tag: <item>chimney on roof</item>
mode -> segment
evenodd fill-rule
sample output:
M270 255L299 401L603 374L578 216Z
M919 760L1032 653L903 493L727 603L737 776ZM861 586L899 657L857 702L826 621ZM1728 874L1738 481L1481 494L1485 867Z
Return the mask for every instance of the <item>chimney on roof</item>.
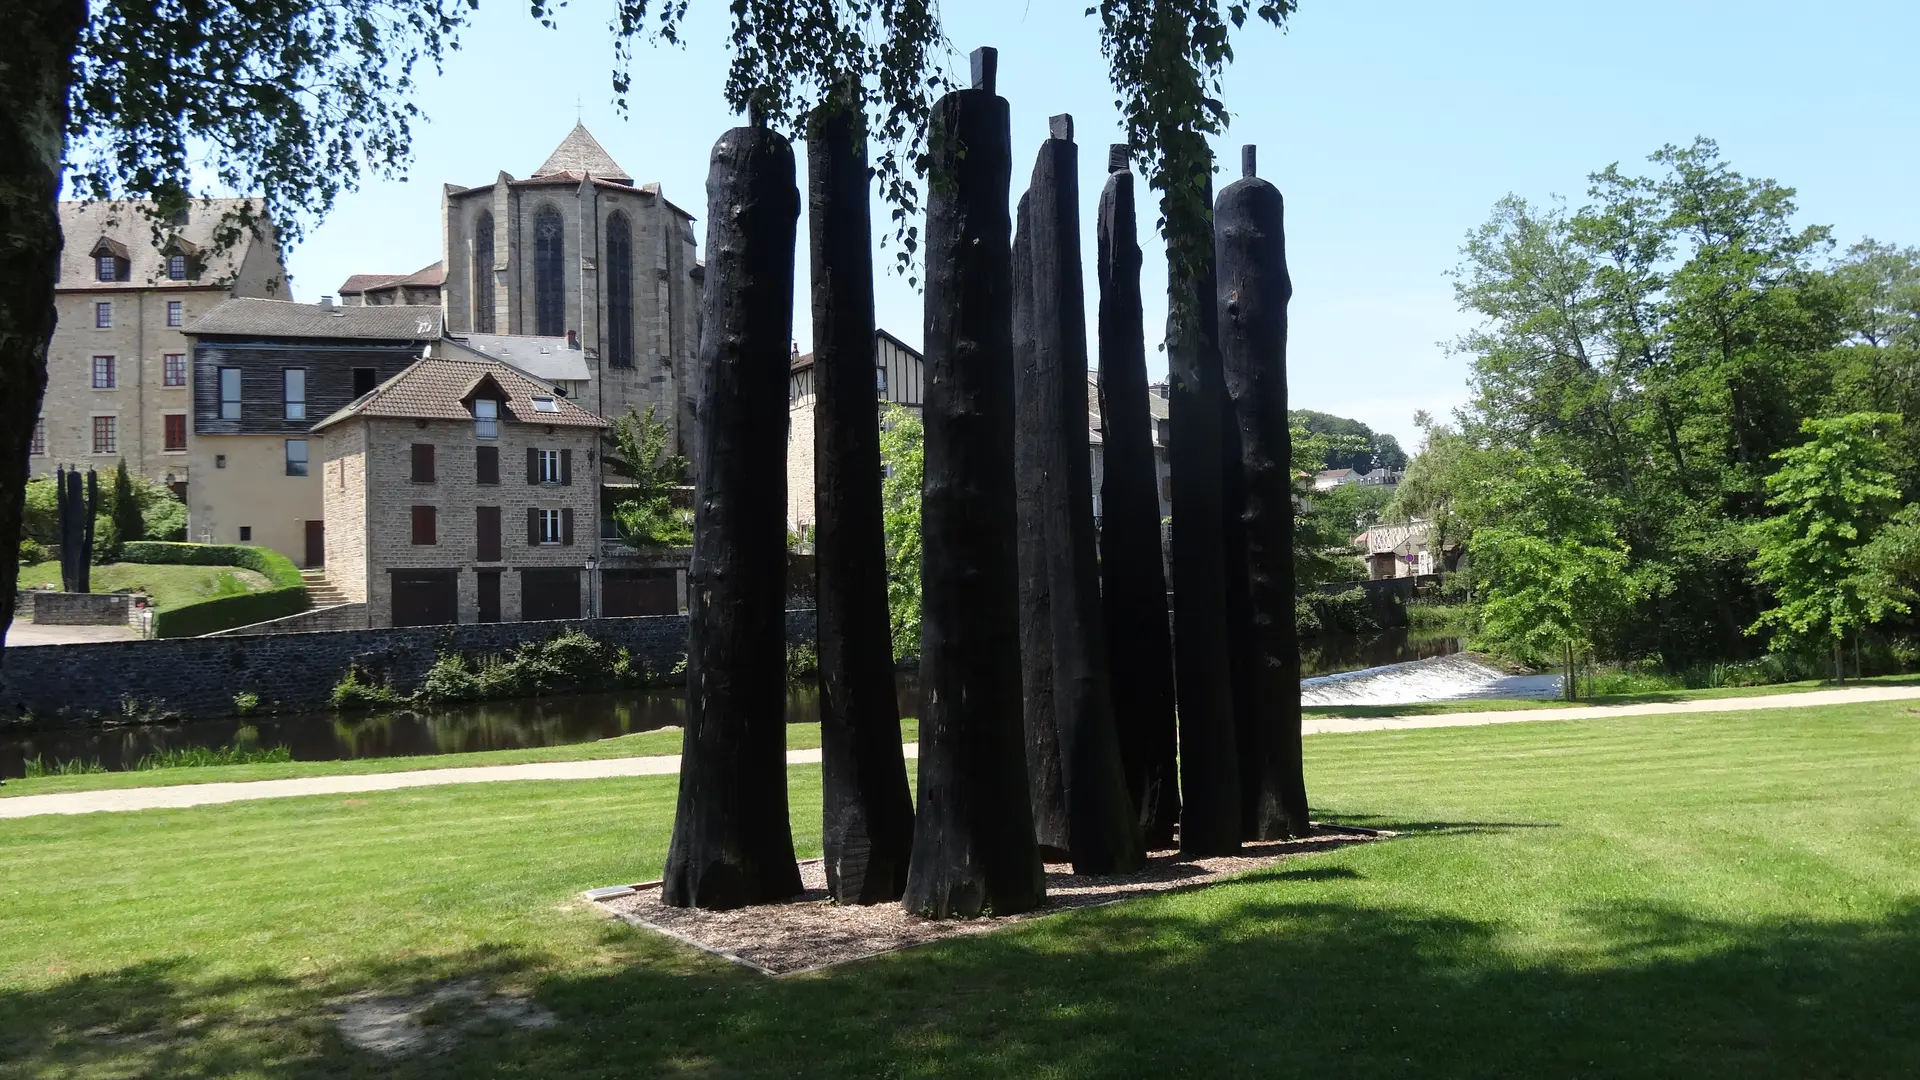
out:
M334 308L334 297L331 295L324 295L320 297L318 306L323 310L330 311Z
M566 331L567 348L574 350L578 350L581 348L577 330L570 329Z

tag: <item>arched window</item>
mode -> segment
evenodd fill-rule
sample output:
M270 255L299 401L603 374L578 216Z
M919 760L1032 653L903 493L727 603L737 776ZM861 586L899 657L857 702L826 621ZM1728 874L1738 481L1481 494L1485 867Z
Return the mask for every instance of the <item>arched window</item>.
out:
M478 333L493 333L495 326L494 291L494 219L489 211L482 211L475 220L473 228L472 288L474 311L473 328Z
M612 366L630 369L634 363L634 343L632 245L631 229L626 215L615 211L607 222L606 281L608 301L607 320L609 359Z
M559 211L550 205L540 208L535 219L535 259L534 263L536 335L556 337L565 335L565 286L564 225Z

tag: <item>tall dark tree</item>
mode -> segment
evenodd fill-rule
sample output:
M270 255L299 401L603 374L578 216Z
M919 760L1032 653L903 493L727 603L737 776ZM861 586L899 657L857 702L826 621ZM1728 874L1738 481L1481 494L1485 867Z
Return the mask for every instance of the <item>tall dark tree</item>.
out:
M1189 852L1215 854L1236 852L1241 842L1239 776L1226 618L1222 446L1223 390L1214 306L1215 279L1211 259L1192 272L1170 242L1167 352L1169 360L1170 462L1173 491L1171 550L1175 660L1182 784L1181 849Z
M783 899L802 891L788 821L785 749L784 681L769 674L785 670L785 438L798 196L793 153L787 140L761 126L733 128L716 143L710 160L706 275L704 284L694 542L689 578L688 709L677 810L661 896L670 905L723 909Z
M1053 636L1046 515L1046 466L1040 433L1045 425L1034 329L1035 311L1030 193L1023 193L1017 204L1012 274L1013 302L1012 338L1015 361L1015 470L1023 727L1036 835L1044 858L1050 862L1068 861L1071 832L1062 773L1060 741L1054 702Z
M1287 406L1286 344L1291 283L1285 257L1284 206L1280 191L1256 175L1254 147L1243 148L1243 178L1223 190L1217 208L1218 319L1225 382L1238 426L1245 500L1244 539L1252 623L1250 689L1254 695L1239 745L1248 790L1242 795L1252 811L1248 838L1264 840L1306 835L1310 829L1301 755L1300 664L1296 625L1293 547L1292 447Z
M816 486L817 628L820 678L824 851L829 893L839 902L866 904L896 900L904 890L912 840L913 805L905 771L890 634L882 508L878 404L873 389L875 331L868 166L863 116L845 100L822 105L812 116L808 134L809 214L816 405L815 452Z
M1034 165L1023 224L1030 234L1033 376L1020 387L1038 397L1032 408L1022 401L1017 445L1034 445L1043 482L1040 524L1047 561L1053 698L1072 861L1077 873L1108 874L1133 872L1145 861L1138 816L1128 791L1115 726L1094 528L1088 440L1087 343L1078 207L1078 156L1071 116L1055 116Z
M1013 380L1009 188L1011 161L1007 102L994 93L994 52L975 51L973 88L947 94L933 107L927 231L925 459L919 794L911 868L903 906L930 918L1030 910L1044 897L1044 878L1035 837L1022 742L1013 484Z
M1260 722L1256 676L1255 616L1250 591L1246 478L1242 466L1243 448L1233 402L1223 386L1220 396L1221 516L1222 563L1227 673L1237 759L1239 767L1240 823L1242 839L1255 839L1259 760L1253 750Z
M113 526L112 541L117 552L120 545L144 539L144 522L124 459L117 464L112 487L111 514Z
M1140 277L1143 259L1138 243L1133 181L1124 144L1110 148L1108 179L1099 202L1097 276L1100 285L1098 382L1102 422L1103 465L1100 565L1116 729L1128 785L1149 850L1171 846L1179 814L1174 679L1152 419L1149 410Z

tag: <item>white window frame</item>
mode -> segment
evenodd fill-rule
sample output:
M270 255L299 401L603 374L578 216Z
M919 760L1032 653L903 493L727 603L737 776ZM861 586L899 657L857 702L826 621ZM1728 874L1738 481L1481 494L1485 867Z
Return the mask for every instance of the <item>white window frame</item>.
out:
M110 329L113 324L113 305L111 301L96 301L95 306L95 329Z
M490 440L498 438L499 426L499 401L488 398L477 398L474 402L475 432L476 438Z
M109 282L118 280L118 260L116 256L109 254L94 257L96 264L95 269L97 281Z
M117 356L109 354L94 354L91 359L91 369L90 373L92 388L96 390L110 390L117 389ZM104 369L105 381L101 381ZM101 361L105 361L104 368Z
M188 275L188 263L185 254L176 253L169 255L167 265L167 275L170 280L185 280Z
M559 484L562 480L561 469L561 452L557 449L542 449L537 451L539 464L539 477L541 483Z
M184 326L184 301L170 300L166 302L166 326L170 328L178 328Z
M558 545L562 544L562 511L558 509L541 509L541 546Z
M188 378L188 371L185 353L164 353L163 358L163 387L180 388L187 386ZM180 376L177 381L171 377L176 369Z

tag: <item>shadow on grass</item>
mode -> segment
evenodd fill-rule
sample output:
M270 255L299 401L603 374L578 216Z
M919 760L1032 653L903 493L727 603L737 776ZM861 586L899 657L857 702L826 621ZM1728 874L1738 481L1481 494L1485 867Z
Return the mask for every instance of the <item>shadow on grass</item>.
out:
M1339 889L1357 873L1305 867L1226 886L1200 905L1145 902L1080 913L789 980L771 980L612 923L602 933L603 962L549 971L535 954L504 948L383 964L301 980L269 975L203 979L191 961L145 964L31 990L0 990L0 1075L96 1073L165 1077L239 1073L266 1076L852 1076L1416 1075L1599 1076L1909 1075L1920 1054L1920 899L1877 919L1853 921L1718 921L1667 908L1604 903L1574 910L1583 933L1551 955L1512 949L1507 925L1339 901ZM549 1029L478 1028L446 1053L391 1062L346 1044L333 1029L329 1003L354 990L417 991L454 978L525 988L560 1021ZM1332 900L1279 902L1285 883L1333 882Z

